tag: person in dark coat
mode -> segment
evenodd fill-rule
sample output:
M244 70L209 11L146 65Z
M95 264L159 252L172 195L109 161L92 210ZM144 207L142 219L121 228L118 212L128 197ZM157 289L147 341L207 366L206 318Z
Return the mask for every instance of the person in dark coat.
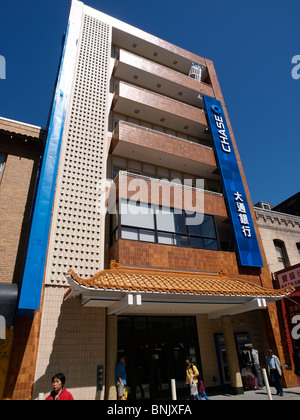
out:
M294 373L298 376L300 377L300 351L299 347L296 347L294 348L293 359L295 366L295 368Z

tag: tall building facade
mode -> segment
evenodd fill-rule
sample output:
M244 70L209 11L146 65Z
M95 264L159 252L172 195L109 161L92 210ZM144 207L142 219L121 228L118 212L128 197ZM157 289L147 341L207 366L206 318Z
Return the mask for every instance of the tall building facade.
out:
M37 196L18 310L19 320L32 319L32 339L30 333L24 351L32 363L26 366L27 381L18 380L6 390L6 398L18 398L18 390L22 389L22 398L37 398L39 394L49 392L51 376L62 370L67 378L66 386L77 399L116 399L115 368L118 353L126 352L129 399L171 397L170 380L175 378L178 396L185 397L185 356L190 355L199 368L207 387L230 386L235 393L243 392L238 353L245 344L252 343L260 352L263 361L267 348L272 346L284 364L284 353L281 345L275 302L293 291L292 287L274 290L262 246L242 166L214 67L212 62L73 0L63 48ZM293 384L292 373L284 371L285 385Z

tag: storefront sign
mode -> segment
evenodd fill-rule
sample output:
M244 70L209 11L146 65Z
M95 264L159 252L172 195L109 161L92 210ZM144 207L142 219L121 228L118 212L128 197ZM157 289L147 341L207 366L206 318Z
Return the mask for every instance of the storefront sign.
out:
M276 275L278 282L280 288L287 287L285 286L291 285L296 288L300 286L300 264L298 264L288 269L282 270L276 273L273 273Z
M295 340L292 345L294 346L296 345L296 341L300 339L300 298L299 292L293 294L289 296L289 298L284 300L284 304L283 315L285 320L287 324L287 329L290 334L292 339Z
M283 288L290 285L295 288L295 292L291 294L285 299L281 302L283 314L284 321L286 326L286 330L288 342L291 338L293 347L297 345L297 343L300 338L300 263L295 265L281 270L274 273L274 277L276 278L278 287Z
M251 214L238 164L221 102L213 98L203 95L204 102L208 123L210 128L217 162L222 180L225 199L226 201L228 213L231 219L235 240L239 264L242 266L263 267L263 263L259 246Z

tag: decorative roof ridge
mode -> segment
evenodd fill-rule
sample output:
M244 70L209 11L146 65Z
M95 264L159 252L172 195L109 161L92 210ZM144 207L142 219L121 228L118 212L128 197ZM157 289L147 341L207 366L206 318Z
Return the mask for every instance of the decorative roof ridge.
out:
M172 269L157 267L151 268L153 267L143 267L131 266L121 265L115 262L115 260L111 260L110 265L110 269L116 269L121 272L142 274L146 272L146 273L163 275L176 275L191 276L195 276L202 275L212 277L227 276L226 270L223 269L219 272L195 271ZM104 270L97 274L103 273L111 270Z
M205 280L220 279L218 280L228 281L228 285L234 283L239 284L241 288L245 287L247 289L252 287L252 293L248 290L244 290L243 293L265 296L282 297L287 295L295 291L294 287L290 285L280 289L269 289L251 282L234 278L230 278L225 275L224 271L217 274L203 275L203 273L179 272L148 269L144 269L120 267L117 263L113 262L110 269L103 270L97 273L89 279L83 279L76 275L74 271L70 269L67 274L71 276L74 281L80 285L93 289L102 289L102 287L96 286L95 288L95 282L101 278L103 278L103 282L107 283L106 276L112 274L139 276L138 277L145 275L169 278L175 277L184 279L189 278L194 279ZM111 288L119 291L117 284L111 284L111 287L107 287L108 283L104 289ZM228 294L235 294L231 289ZM200 294L203 294L204 290L199 290ZM143 286L144 291L147 291L147 287ZM153 291L151 286L149 288L149 292ZM196 293L194 287L192 293ZM135 288L132 284L131 289Z
M169 269L165 268L137 267L131 266L123 266L118 263L114 260L111 260L109 269L105 269L100 271L96 273L91 277L87 279L80 278L72 269L68 270L67 274L69 274L73 277L75 277L83 281L91 281L96 278L109 272L113 272L117 271L121 273L128 273L141 274L148 273L152 275L158 274L161 275L167 275L174 276L172 275L193 276L206 276L214 278L215 277L219 278L220 276L227 277L227 274L225 270L221 270L220 272L194 271L178 270ZM240 281L242 280L236 279Z

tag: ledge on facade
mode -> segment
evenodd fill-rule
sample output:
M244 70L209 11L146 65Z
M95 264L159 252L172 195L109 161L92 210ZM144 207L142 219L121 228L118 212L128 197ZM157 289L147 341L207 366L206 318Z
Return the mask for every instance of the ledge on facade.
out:
M46 136L47 132L46 130L34 125L29 124L0 117L0 129L1 133L22 138L34 140L40 140L44 141Z

